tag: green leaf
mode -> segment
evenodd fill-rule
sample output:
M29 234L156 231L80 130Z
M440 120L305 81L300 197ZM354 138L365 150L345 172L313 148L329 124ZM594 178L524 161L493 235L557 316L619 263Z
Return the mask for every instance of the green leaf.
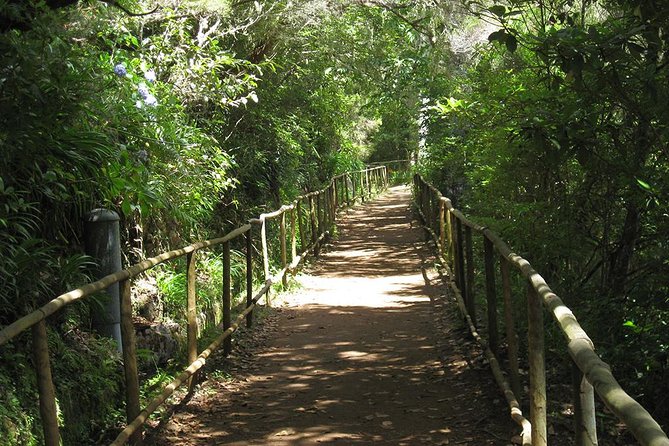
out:
M649 192L652 192L652 188L649 184L642 180L637 178L636 180L639 186L643 189Z
M488 9L491 13L501 18L505 15L506 11L506 7L502 5L494 5Z
M518 44L517 40L515 36L507 33L507 37L505 41L506 46L509 51L513 53L517 50Z

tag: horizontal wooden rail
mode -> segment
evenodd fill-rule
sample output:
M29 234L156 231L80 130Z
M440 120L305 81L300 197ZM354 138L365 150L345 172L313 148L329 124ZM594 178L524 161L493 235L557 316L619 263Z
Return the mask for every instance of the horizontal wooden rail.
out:
M126 412L128 424L112 444L119 445L129 442L140 444L142 440L142 427L150 415L179 387L187 382L191 391L198 372L211 354L223 344L226 355L230 349L230 338L245 318L248 328L252 325L253 310L263 295L268 298L272 285L287 284L287 274L295 274L300 265L311 253L316 254L324 240L332 234L337 212L340 208L371 197L372 193L384 190L389 185L386 166L381 166L337 175L322 189L299 196L292 202L274 211L265 213L221 237L197 243L161 254L59 296L32 312L0 330L0 346L32 327L35 362L37 366L40 401L40 409L46 445L60 445L56 400L46 337L46 319L66 306L103 290L116 283L120 283L121 335L126 395ZM189 366L141 411L131 296L132 279L157 265L186 256L187 262L187 350ZM197 353L196 282L196 254L199 250L223 244L223 332L201 353ZM245 236L246 256L246 308L232 324L230 318L231 283L230 270L230 242L241 236ZM259 225L263 259L264 285L253 295L253 231ZM271 271L270 245L267 238L267 225L275 219L279 219L280 270L273 275ZM290 233L290 262L288 262L287 238ZM308 203L307 216L303 215ZM288 212L291 219L285 219ZM304 216L310 224L305 224ZM298 251L298 234L300 247Z
M523 427L523 444L546 445L546 407L542 311L536 312L532 304L534 299L552 315L567 341L567 350L576 366L606 405L629 429L641 445L653 446L669 446L669 440L660 426L643 407L623 390L612 374L610 368L595 352L593 343L572 312L552 290L543 278L527 260L516 254L491 230L467 219L439 190L416 173L414 177L415 201L419 213L438 248L438 254L444 262L461 311L473 335L483 348L488 358L496 380L507 399L513 419ZM484 236L486 268L489 272L494 260L493 249L500 259L505 298L506 332L509 349L509 363L512 386L507 383L500 368L499 361L489 347L490 338L496 339L496 313L488 312L488 339L484 340L478 333L476 313L467 304L467 299L474 299L472 285L469 280L463 281L463 267L472 268L471 256L464 262L462 252L473 249L471 240L464 241L460 233L462 225ZM529 343L531 420L527 421L520 410L517 356L513 317L510 311L510 283L508 275L508 266L513 266L527 282L530 335ZM595 418L593 413L580 413L575 415L579 423L590 425L577 426L577 445L596 444ZM575 409L594 411L594 406L590 401L575 401ZM488 286L487 295L494 292L494 286ZM587 390L577 392L587 399ZM576 379L574 384L581 386L580 380ZM441 212L447 213L448 217L441 216ZM455 272L451 274L450 262ZM452 220L457 224L446 224ZM468 245L465 250L463 243Z

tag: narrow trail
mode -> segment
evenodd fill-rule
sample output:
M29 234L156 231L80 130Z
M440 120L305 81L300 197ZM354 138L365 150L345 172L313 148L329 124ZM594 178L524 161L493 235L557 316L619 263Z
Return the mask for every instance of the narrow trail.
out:
M516 431L486 365L457 320L452 301L431 263L432 257L419 225L411 218L409 188L396 187L375 200L352 209L341 221L338 239L300 279L302 289L283 297L285 306L279 309L252 357L228 358L236 378L224 382L220 380L200 391L160 429L152 442L157 445L252 445L301 446L321 444L361 445L366 444L410 445L509 445Z

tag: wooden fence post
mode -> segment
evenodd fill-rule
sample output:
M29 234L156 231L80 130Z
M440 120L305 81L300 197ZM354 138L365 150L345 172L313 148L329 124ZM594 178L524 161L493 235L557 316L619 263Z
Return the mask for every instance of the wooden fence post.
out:
M344 177L344 183L345 197L347 206L350 206L351 204L350 198L349 195L349 189L348 185L349 181L349 175L347 172Z
M532 446L547 446L547 426L546 415L547 411L544 340L543 313L543 305L538 295L530 283L528 286L527 298L528 316L528 346L530 389L530 420L532 428Z
M140 393L137 360L136 353L135 330L132 317L131 286L131 282L129 279L121 282L119 287L120 291L121 335L122 343L122 350L125 382L126 404L126 419L128 424L132 422L139 414L141 410L140 405ZM130 443L134 445L138 445L142 443L142 430L140 429L130 437Z
M372 186L370 176L370 172L367 168L365 171L366 181L367 181L368 195L370 198L371 200L372 192Z
M445 223L445 204L440 198L439 203L439 239L440 241L439 252L442 257L444 256L446 235L445 230L446 232Z
M309 195L309 212L311 227L311 239L313 246L313 252L316 257L318 254L318 247L316 243L317 238L318 240L316 219L313 195Z
M231 325L231 272L230 249L230 241L223 242L223 327L226 331ZM223 351L224 355L226 356L230 354L232 345L231 342L231 336L229 336L224 340Z
M192 363L196 360L198 355L197 350L197 340L198 330L196 306L196 262L195 251L187 253L187 356L188 364ZM188 389L189 393L193 391L197 375L193 375L188 382Z
M484 234L483 238L484 246L486 286L487 315L488 323L488 343L491 350L497 358L499 356L498 323L497 320L497 305L494 260L495 261L493 244Z
M577 365L572 362L572 382L573 390L574 418L575 438L577 446L596 446L598 442L596 428L596 420L594 394L594 388L587 380Z
M463 241L462 224L459 218L453 214L452 215L455 221L455 229L456 233L455 240L455 253L456 261L454 262L455 268L455 274L456 284L461 293L464 301L467 302L467 291L465 285L464 252Z
M447 260L454 264L454 241L452 223L452 214L449 208L448 210L447 208L445 218L447 227L446 229L448 240L448 256Z
M323 205L322 201L323 201L322 193L319 192L316 196L317 202L316 201L317 207L317 236L319 237L323 234L324 230L324 225L323 218L324 220L323 211Z
M333 205L334 213L336 216L336 212L339 206L340 199L339 196L340 188L338 187L338 183L339 179L335 178L333 182L334 186L334 200Z
M508 262L505 257L500 257L500 268L502 280L505 322L506 339L508 347L508 357L511 385L514 395L519 402L522 399L519 372L518 352L519 348L515 324L511 296L510 270Z
M291 237L291 263L294 262L297 256L296 235L296 220L295 216L296 208L294 207L290 211L290 215Z
M285 211L281 213L280 220L280 248L281 264L282 270L285 270L287 263L286 231L286 224ZM287 272L284 272L281 277L283 289L287 288Z
M246 233L246 308L250 307L253 303L253 276L252 253L253 249L252 238L252 225ZM250 311L246 317L246 327L251 328L253 324L253 311Z
M39 399L39 408L43 429L45 446L59 446L60 440L55 393L52 377L48 345L48 339L45 320L39 322L32 326L32 330L33 352L38 383Z
M301 199L298 199L296 205L297 217L297 221L299 229L300 245L300 252L304 254L306 248L305 244L306 240L303 220L302 214Z
M262 218L261 223L261 243L263 259L264 280L266 281L270 279L269 256L267 238L267 231L266 229L268 222L265 218Z
M474 288L474 266L473 247L472 232L471 227L465 225L466 265L466 278L467 298L466 300L468 313L472 319L473 324L476 326L478 325L476 314L476 306Z
M365 200L365 191L366 190L363 172L360 172L359 174L360 188L360 194L361 200L364 204Z
M357 182L358 181L356 172L353 172L352 176L351 176L352 196L352 200L355 205L356 196Z

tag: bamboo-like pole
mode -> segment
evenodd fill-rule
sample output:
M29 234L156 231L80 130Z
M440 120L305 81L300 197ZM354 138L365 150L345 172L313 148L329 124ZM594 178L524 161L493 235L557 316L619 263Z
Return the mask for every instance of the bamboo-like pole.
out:
M519 368L518 353L519 349L511 297L510 269L507 261L504 257L500 257L500 269L502 280L503 297L504 305L505 324L506 340L508 348L507 354L508 358L511 386L515 395L518 400L522 400L519 372Z
M462 226L460 219L453 215L455 222L455 254L456 259L455 264L455 274L456 284L460 290L464 301L467 302L467 291L465 285L464 249L463 244L464 244Z
M223 327L226 331L231 325L231 271L230 248L230 241L223 243ZM229 355L232 349L231 339L229 336L224 342L224 347L223 351L225 356Z
M318 235L316 219L316 213L314 203L314 197L310 195L309 200L309 213L311 228L311 242L313 249L314 256L318 256L318 247L317 242L319 235Z
M333 202L334 213L336 214L337 209L339 208L340 199L339 195L340 193L340 187L338 187L338 182L341 181L337 178L335 178L333 182L334 184L334 204Z
M344 183L345 197L347 206L351 206L351 202L349 194L349 189L348 184L350 180L350 176L351 175L347 174L344 177Z
M45 446L59 446L60 439L55 392L52 377L48 346L48 340L46 326L46 322L43 320L32 326L32 331L33 351L39 394L39 408L44 436Z
M131 286L131 282L130 279L120 282L121 329L122 349L125 382L126 404L126 418L128 423L135 419L140 412L140 394L139 379L136 352L135 330L132 317ZM131 444L139 446L142 442L142 430L137 430L130 439Z
M574 420L575 438L577 446L597 446L598 442L596 428L596 419L594 395L594 388L592 387L576 364L572 362L572 384L573 388Z
M358 174L355 172L353 172L351 177L352 195L352 201L354 205L357 197L357 195L356 197L358 178Z
M472 231L469 226L465 226L465 237L466 259L466 287L467 291L466 294L467 298L466 300L469 313L476 327L478 323L476 315L476 300L474 290L474 263L473 248Z
M445 221L445 205L440 199L439 206L439 238L440 242L439 247L440 255L444 257L445 249L446 232Z
M447 226L446 230L448 239L448 254L447 258L451 263L452 266L454 262L454 241L452 224L452 220L451 211L447 208L445 217ZM444 203L445 205L448 203Z
M297 229L296 228L296 219L295 214L297 210L295 209L290 211L290 216L291 238L291 263L297 256L297 248L296 233Z
M287 262L287 258L286 235L287 237L286 228L286 223L285 212L281 214L280 221L280 245L281 265L282 269L286 268ZM285 273L282 278L282 286L287 289L287 276Z
M247 309L253 305L253 253L252 230L248 230L245 237L246 247L246 306ZM246 324L247 328L251 328L253 325L253 312L249 311L246 317Z
M195 252L187 254L187 353L188 363L192 363L197 357L197 343L198 329L196 303L196 261ZM194 375L189 380L188 387L190 392L194 391L194 386L196 382L196 376Z
M360 193L361 201L364 203L366 200L365 193L366 189L365 182L365 178L362 172L359 173L359 177L360 185L359 183L360 189Z
M543 306L534 288L529 284L527 295L528 321L528 351L530 386L530 421L532 425L532 446L547 446L547 421L546 417L547 411L544 339L543 314Z
M297 217L297 221L299 229L300 247L300 251L301 253L305 252L306 244L306 239L304 227L302 208L301 203L302 199L298 199L296 205Z
M324 233L323 212L323 206L322 202L323 198L321 193L316 195L316 203L317 225L317 232L318 236Z
M267 238L267 220L263 218L261 221L261 240L263 260L263 268L264 272L265 280L268 280L270 276L269 258Z
M486 295L487 309L488 331L488 340L491 351L497 356L499 356L498 323L497 318L497 303L495 277L494 252L492 243L484 236L484 261L486 281Z
M368 195L371 199L372 193L372 186L370 178L370 172L369 170L365 170L365 174L367 185L368 193Z

